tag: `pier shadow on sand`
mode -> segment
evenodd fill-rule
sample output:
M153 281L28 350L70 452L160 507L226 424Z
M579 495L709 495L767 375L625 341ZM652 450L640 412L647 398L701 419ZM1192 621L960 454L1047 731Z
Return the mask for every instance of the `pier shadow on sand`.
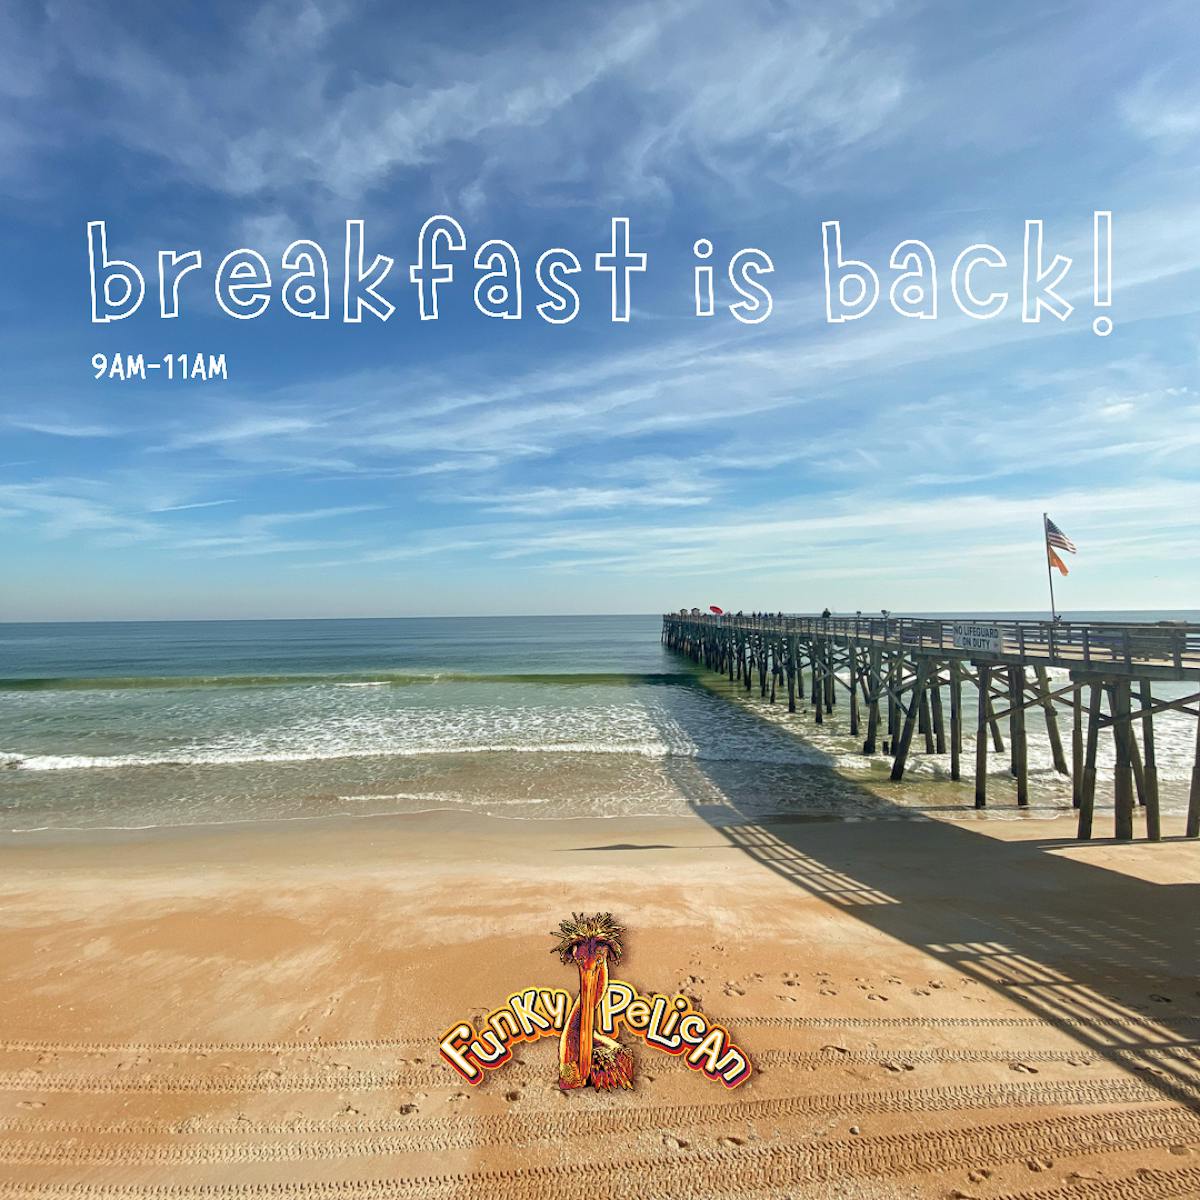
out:
M824 816L788 806L764 807L756 763L690 758L668 759L667 771L694 810L732 846L797 887L988 988L1042 1021L1062 1026L1099 1057L1138 1077L1165 1097L1200 1112L1200 937L1197 930L1200 883L1157 883L1055 852L1080 844L1065 839L1005 840L986 835L983 825L925 818L833 772L830 756L813 753L814 765L786 767L803 795L824 794ZM1098 839L1090 844L1132 857L1166 851L1170 844L1120 843ZM778 737L793 745L809 718L796 717L796 732L759 717ZM671 706L667 719L687 731L690 705ZM855 818L850 837L844 820L831 819L830 809ZM997 795L996 806L1014 801ZM696 727L696 739L712 733Z

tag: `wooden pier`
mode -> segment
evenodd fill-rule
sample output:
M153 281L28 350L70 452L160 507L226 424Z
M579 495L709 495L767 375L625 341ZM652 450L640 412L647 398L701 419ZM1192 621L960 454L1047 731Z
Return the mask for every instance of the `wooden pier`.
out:
M1174 710L1197 718L1196 749L1190 784L1186 836L1200 837L1200 690L1173 699L1153 696L1154 683L1191 683L1200 689L1200 625L1177 623L1048 622L970 618L824 617L786 615L705 615L696 611L664 615L662 640L669 647L776 704L785 695L789 713L810 707L814 723L822 725L840 704L848 708L848 735L863 738L862 753L891 755L891 779L902 780L915 740L926 755L948 755L950 779L963 778L963 726L972 719L975 733L973 768L975 807L988 804L988 755L1007 753L1018 806L1029 803L1027 720L1043 720L1056 771L1071 778L1080 839L1093 834L1098 752L1102 737L1110 730L1114 754L1114 837L1133 839L1135 806L1144 807L1148 840L1162 838L1154 729L1155 715ZM975 691L974 714L964 707L964 684ZM1068 682L1051 682L1049 668L1066 669ZM1059 716L1067 720L1068 756Z

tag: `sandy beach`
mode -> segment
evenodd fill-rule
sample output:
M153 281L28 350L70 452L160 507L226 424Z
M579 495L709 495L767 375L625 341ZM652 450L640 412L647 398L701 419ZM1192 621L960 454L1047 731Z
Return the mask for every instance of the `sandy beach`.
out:
M334 1196L1160 1197L1200 1195L1199 1015L1193 843L1073 845L1067 818L958 824L936 819L737 821L699 804L692 816L528 821L449 813L204 830L8 839L0 849L0 1193L15 1196L256 1196L302 1182ZM550 954L552 928L572 911L611 910L629 930L620 974L646 992L682 993L727 1027L753 1057L753 1077L731 1092L645 1045L636 1046L636 1087L629 1093L559 1092L554 1039L518 1047L513 1060L470 1088L438 1057L438 1037L457 1019L476 1020L522 986L574 987L573 973Z

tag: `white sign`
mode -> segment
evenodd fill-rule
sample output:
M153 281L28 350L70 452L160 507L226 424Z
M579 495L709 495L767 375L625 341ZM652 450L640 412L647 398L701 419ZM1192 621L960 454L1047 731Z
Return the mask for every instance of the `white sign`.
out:
M999 626L992 624L980 624L964 622L954 622L954 647L963 649L999 653L1002 649L1002 638Z

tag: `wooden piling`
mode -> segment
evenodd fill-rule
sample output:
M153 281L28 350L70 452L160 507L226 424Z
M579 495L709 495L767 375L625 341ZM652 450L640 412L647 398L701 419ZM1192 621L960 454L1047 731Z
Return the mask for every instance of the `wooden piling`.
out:
M986 807L989 703L991 667L986 664L977 664L978 700L975 777L975 808L980 809Z
M908 706L891 773L891 779L896 782L902 779L918 713L924 697L928 668L923 659L918 664L911 697Z
M1038 692L1044 713L1046 729L1055 769L1059 773L1065 775L1069 774L1052 697L1047 670L1038 664L1035 669Z
M1086 751L1083 765L1077 837L1084 840L1092 838L1097 755L1100 727L1102 691L1100 680L1092 680L1090 687L1090 696L1088 712L1086 740Z
M1017 805L1024 807L1029 803L1027 745L1025 722L1025 670L1023 666L1010 667L1010 735L1013 773L1017 782Z
M877 746L877 738L880 721L880 698L883 688L883 651L878 647L873 646L870 651L868 668L869 674L868 729L863 748L863 754L875 754Z
M1075 682L1072 688L1072 803L1075 810L1080 807L1082 791L1083 751L1082 716L1083 703L1082 696L1082 684Z
M851 642L848 648L849 678L849 703L850 707L849 722L849 732L852 737L856 737L859 733L859 709L858 684L860 667L857 647L856 643Z
M1161 840L1161 820L1152 709L1152 691L1150 680L1141 680L1139 687L1139 700L1142 713L1144 762L1144 800L1147 811L1147 838L1153 841Z
M1200 717L1198 717L1193 769L1191 778L1188 813L1186 825L1185 836L1189 838L1195 838L1200 837Z
M1114 735L1115 762L1114 771L1115 837L1119 840L1131 840L1133 836L1133 820L1134 800L1129 729L1130 705L1130 692L1128 680L1120 679L1109 685L1110 713Z
M946 734L941 689L942 682L940 664L935 664L934 675L929 691L932 710L932 722L935 739L935 752L940 755L946 753Z
M951 779L958 782L961 778L962 714L961 668L957 659L950 660L951 752Z
M887 711L888 715L887 730L888 736L894 746L897 733L898 719L897 696L900 672L898 655L893 652L888 655L887 677L888 696Z
M925 753L931 755L934 751L934 743L932 725L930 695L931 688L927 686L922 689L919 718L925 746Z

